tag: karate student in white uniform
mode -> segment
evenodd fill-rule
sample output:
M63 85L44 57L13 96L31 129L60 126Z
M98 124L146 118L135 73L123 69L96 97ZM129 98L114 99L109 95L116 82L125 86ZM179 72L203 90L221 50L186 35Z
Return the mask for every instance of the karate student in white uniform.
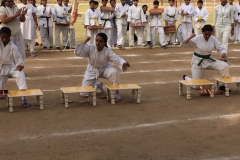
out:
M109 81L113 84L118 85L119 83L119 73L117 69L113 68L109 63L113 63L119 67L122 71L126 71L128 66L130 68L130 64L120 57L114 53L111 49L107 48L107 37L105 33L100 33L96 35L96 40L95 44L86 45L81 43L77 43L76 48L74 54L77 56L84 57L88 58L88 64L87 69L85 72L84 77L82 82L82 86L93 86L94 88L94 85L98 79L98 78L102 78L109 79ZM115 93L115 98L118 100L122 99L121 98L118 91L116 92ZM88 96L88 94L82 93L80 94L83 96ZM86 39L85 43L91 38L89 36L87 40Z
M235 36L236 42L234 43L239 43L240 41L240 0L239 1L235 6L235 17L234 15L235 19L234 17L235 21Z
M231 41L235 41L237 39L235 37L236 31L235 27L236 29L236 25L235 23L234 30L234 35L231 35L230 33L229 38L229 44ZM235 9L236 11L235 5L233 5L234 0L228 0L229 5L232 6L233 11L233 15L234 17L233 18L235 22ZM237 42L235 42L235 43L236 43Z
M0 8L0 21L2 22L0 26L0 28L3 27L7 27L11 29L12 33L11 37L11 41L17 46L18 46L18 49L24 61L25 57L25 46L23 37L21 31L20 25L20 21L23 22L25 21L25 15L27 11L28 10L22 9L18 9L14 4L13 0L3 0L1 5Z
M169 1L169 6L165 9L163 18L165 21L165 25L168 26L176 26L176 22L178 19L178 11L176 7L174 5L174 0L169 0L168 3ZM167 33L169 34L165 34L166 40L168 44L169 45L174 45L178 44L176 42L176 33Z
M227 3L227 0L221 0L221 4L217 5L214 10L214 12L213 27L215 28L216 36L221 43L222 41L223 46L228 50L228 44L229 34L234 35L234 12L232 6Z
M98 29L91 29L91 26L97 26L101 27L102 25L101 18L99 13L98 10L95 9L95 4L93 0L91 0L89 3L90 7L86 12L85 17L83 23L86 28L86 34L88 37L92 37L90 41L89 40L88 44L94 44L95 42L95 38L98 33Z
M0 89L3 89L7 81L9 76L17 77L16 78L17 84L20 90L21 89L27 89L25 78L25 76L23 77L21 76L25 73L21 74L22 70L24 67L23 59L19 52L19 51L16 45L12 42L10 38L11 36L11 30L7 27L2 27L0 30ZM29 107L26 97L22 97L22 105L25 107ZM0 94L0 98L2 98L1 96Z
M202 33L202 29L205 24L207 20L209 15L208 11L204 8L201 6L203 6L203 2L202 0L198 0L197 4L198 6L199 7L195 9L194 22L194 32L197 36L198 35Z
M212 36L213 31L213 27L210 25L205 25L202 29L202 34L198 35L193 34L183 42L182 46L185 47L194 47L194 53L192 59L192 68L191 70L193 79L202 79L204 75L205 70L219 70L220 72L220 77L223 78L230 77L229 72L229 67L228 63L224 62L227 60L227 53L225 48L221 43L216 37ZM215 59L211 57L212 51L214 50L216 49L220 56L220 60ZM225 86L220 86L220 90L225 90Z
M110 46L111 46L111 30L112 26L111 24L111 20L113 17L113 11L105 10L101 10L100 8L101 17L102 25L103 29L99 31L106 34L108 38L108 40L107 45ZM107 6L108 0L102 0L102 4L105 8Z
M114 11L113 13L113 17L111 19L111 45L109 46L114 47L118 46L117 45L117 31L116 20L116 16ZM116 4L116 0L110 0L110 4L112 8L114 8L115 11Z
M183 41L187 39L187 38L191 36L192 32L192 19L195 13L195 9L193 5L190 2L190 0L184 0L185 4L182 4L180 8L179 13L181 15L181 19L182 35Z
M133 4L130 8L129 6L127 21L129 22L129 46L132 47L134 46L134 32L137 31L138 42L137 45L144 46L145 44L143 42L143 31L144 27L133 27L130 25L141 25L143 26L146 21L146 19L143 11L141 6L138 5L139 0L132 0Z
M27 12L25 16L25 21L20 24L21 31L25 42L25 46L30 46L30 49L31 57L35 57L34 50L35 44L35 40L37 36L36 31L37 20L36 15L36 10L34 6L30 3L27 2L27 0L21 0L21 3L16 6L20 9L22 8L26 8L27 10Z
M130 5L126 4L126 0L120 0L120 3L116 5L115 10L116 17L117 33L117 38L118 36L117 43L118 47L120 48L124 47L127 31L127 19L129 6Z
M53 8L51 6L47 5L47 0L42 0L41 3L41 5L37 7L37 14L36 12L38 19L38 25L40 29L41 42L42 42L43 49L47 49L48 46L51 50L53 46L53 24L52 20L53 14Z
M146 22L145 21L144 25L145 23L144 30L146 33L146 38L147 44L149 48L152 48L153 44L152 46L151 39L151 34L149 24L149 14L147 14L148 6L147 5L143 5L142 8L145 16Z
M159 42L161 46L161 47L165 49L167 48L166 45L167 43L166 42L164 30L161 22L162 14L155 15L151 15L150 13L149 17L150 27L151 37L151 41L152 45L155 45L156 44L155 35L157 31L158 33ZM159 5L159 1L155 0L153 3L154 9L157 9Z
M66 49L70 49L70 48L67 43L68 39L68 27L70 23L69 15L68 17L66 14L69 14L68 8L62 4L62 0L57 0L58 4L55 5L53 9L54 18L55 26L55 37L56 49L60 50L60 34L62 31L62 36L63 48Z

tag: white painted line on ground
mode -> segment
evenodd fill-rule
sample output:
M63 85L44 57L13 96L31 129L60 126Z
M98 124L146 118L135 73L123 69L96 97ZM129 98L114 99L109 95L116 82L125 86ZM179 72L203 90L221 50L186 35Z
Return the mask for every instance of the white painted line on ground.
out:
M194 118L190 118L182 120L175 120L163 121L152 123L147 123L135 125L126 126L122 126L113 128L92 129L86 130L73 131L63 132L57 132L49 134L46 134L42 135L38 133L38 135L28 136L24 136L19 138L19 140L31 140L39 138L56 137L77 135L93 133L106 133L118 131L131 130L144 128L151 127L164 126L174 124L184 123L188 123L194 121L209 121L222 119L227 120L235 118L240 118L240 113L236 113L234 114L222 115L214 116L198 117Z

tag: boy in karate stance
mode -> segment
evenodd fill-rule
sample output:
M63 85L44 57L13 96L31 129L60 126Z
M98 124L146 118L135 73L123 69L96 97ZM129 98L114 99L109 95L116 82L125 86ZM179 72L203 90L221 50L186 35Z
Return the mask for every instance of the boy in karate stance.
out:
M166 43L164 30L161 22L162 15L160 14L150 14L149 19L151 26L150 24L151 29L150 27L151 35L151 39L152 45L155 45L156 41L155 42L155 37L156 31L158 31L159 37L159 41L162 48L166 49ZM159 5L159 1L155 0L153 3L154 9L157 9Z
M146 22L144 23L145 27L144 25L144 30L146 33L146 37L147 45L150 47L148 48L152 48L151 37L151 35L149 26L148 22L149 24L149 15L146 13L148 9L148 6L147 5L143 5L142 7L146 20Z
M165 21L165 26L176 26L176 22L178 18L178 11L176 7L174 5L174 0L169 0L168 3L169 1L169 6L165 9L164 13L164 17L163 18ZM174 33L167 33L169 34L165 34L166 40L168 44L169 45L173 45L171 44L175 45L176 43L176 34Z
M138 45L140 45L144 46L143 41L143 30L144 24L146 21L146 19L142 9L142 7L138 6L138 0L133 0L133 5L129 8L127 21L129 22L129 46L132 47L134 46L134 34L135 30L137 31L138 43ZM131 25L142 25L142 27L135 27Z
M89 44L94 44L95 42L95 38L98 33L98 29L92 29L91 26L97 26L101 27L102 25L99 11L96 9L95 8L96 6L94 1L92 0L89 3L90 7L86 12L84 22L83 21L85 28L86 26L86 33L88 37L92 37L88 43Z
M18 50L17 46L12 42L10 38L11 36L11 30L7 27L2 27L0 31L0 90L3 89L7 81L9 76L17 77L16 78L17 84L20 90L21 89L27 89L25 78L25 76L22 70L24 68L23 59ZM25 107L29 107L26 97L22 97L22 105ZM0 98L2 98L1 96L0 94Z
M185 4L182 4L180 8L179 13L181 16L181 20L182 32L182 36L184 42L188 37L190 37L192 33L192 19L195 13L195 9L193 5L190 2L190 0L184 0Z
M115 12L113 12L113 16L111 20L111 27L112 25L111 30L111 47L116 47L117 45L117 30L116 21L116 17ZM110 0L110 4L113 9L114 7L114 11L116 6L116 1L114 0Z
M125 0L120 0L120 1L119 5L118 3L115 9L116 20L117 30L117 38L118 36L117 43L118 47L120 48L124 47L125 39L126 39L127 25L127 20L129 5L125 3L127 1Z
M202 33L202 29L204 26L208 18L209 14L207 10L206 9L201 6L203 6L203 2L202 0L198 0L197 4L198 6L199 7L195 9L194 22L195 26L194 28L194 32L197 36L198 35Z

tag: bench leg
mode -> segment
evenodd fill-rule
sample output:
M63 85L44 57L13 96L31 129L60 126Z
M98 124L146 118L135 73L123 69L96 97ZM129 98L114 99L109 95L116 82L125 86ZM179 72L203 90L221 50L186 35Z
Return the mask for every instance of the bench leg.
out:
M37 104L38 107L40 104L40 97L38 96L36 96Z
M191 99L191 86L187 86L187 99Z
M138 93L137 98L137 103L139 104L141 101L141 89L138 89L137 92Z
M225 88L226 92L225 90L225 96L227 96L228 98L229 94L229 88L228 84L225 84Z
M215 85L216 83L215 88L216 93L217 92L219 87L219 81L215 80Z
M179 95L182 95L183 93L183 87L182 83L179 83Z
M91 93L93 94L93 106L96 106L96 92Z
M65 93L64 96L65 108L68 108L68 94Z
M62 103L64 103L64 94L65 93L61 92Z
M114 95L115 91L113 90L110 91L111 95L111 104L115 104L115 99L114 101L115 96Z
M107 100L110 100L110 90L107 88L106 87Z
M11 96L9 99L8 97L9 110L9 112L13 112L13 98Z
M44 109L43 104L43 96L39 96L40 104L40 110L43 110Z
M215 85L212 85L211 88L211 92L210 97L213 98L214 96Z
M135 97L135 94L136 90L134 88L132 91L132 96Z
M239 89L240 85L240 83L236 83L236 87L237 87L236 91L240 91L240 87Z

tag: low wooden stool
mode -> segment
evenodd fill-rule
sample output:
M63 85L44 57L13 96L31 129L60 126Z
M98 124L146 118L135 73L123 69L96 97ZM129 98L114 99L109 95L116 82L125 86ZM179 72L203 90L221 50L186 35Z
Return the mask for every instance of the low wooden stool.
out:
M28 90L9 90L7 96L8 96L8 100L9 112L13 112L13 98L16 97L25 97L36 96L37 101L37 105L40 105L40 110L41 110L45 109L43 107L43 94L40 89L32 89Z
M211 88L211 92L210 97L213 98L214 96L215 83L212 82L205 79L195 79L191 80L179 80L179 95L182 95L183 93L183 86L184 84L187 88L187 99L191 99L191 86L200 86L209 85L213 86ZM202 91L204 88L205 87L202 87Z
M62 95L62 102L66 103L65 104L65 108L68 108L68 94L71 93L78 93L82 92L85 93L89 93L88 100L90 100L92 95L93 99L92 97L93 101L93 106L96 106L96 90L91 86L79 86L77 87L66 87L60 88L62 92L61 97Z
M107 89L107 99L108 101L110 96L111 98L111 104L115 104L114 98L115 98L114 94L116 90L132 90L132 94L134 98L135 94L136 91L137 93L137 101L138 105L141 101L140 98L141 100L141 87L135 84L120 84L118 85L109 84L105 85Z
M215 79L216 83L216 91L217 91L219 87L219 83L221 82L224 83L225 87L225 96L229 96L229 84L236 83L237 89L238 90L239 90L240 82L240 77L231 77L227 78L217 78Z

